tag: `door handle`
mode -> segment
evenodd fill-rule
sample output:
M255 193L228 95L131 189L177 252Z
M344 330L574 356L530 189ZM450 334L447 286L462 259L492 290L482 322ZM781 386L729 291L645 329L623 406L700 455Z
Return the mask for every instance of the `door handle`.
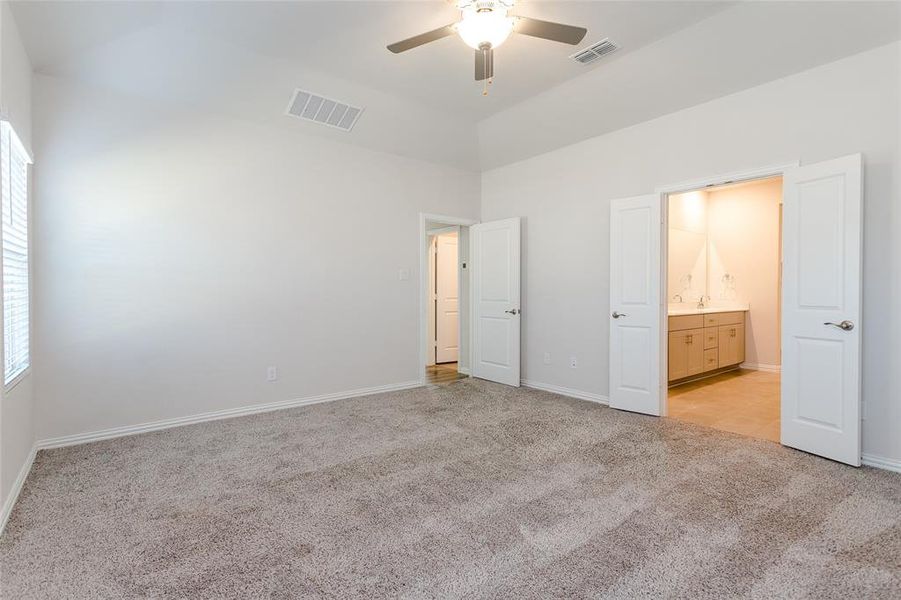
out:
M619 313L615 311L611 314L614 319L618 319L622 317L627 317L628 315L624 313Z
M848 320L844 320L839 323L828 322L824 322L824 325L833 326L841 329L845 331L849 331L853 330L855 326L853 322Z
M512 315L516 315L522 312L515 308L513 309L507 310L504 312Z

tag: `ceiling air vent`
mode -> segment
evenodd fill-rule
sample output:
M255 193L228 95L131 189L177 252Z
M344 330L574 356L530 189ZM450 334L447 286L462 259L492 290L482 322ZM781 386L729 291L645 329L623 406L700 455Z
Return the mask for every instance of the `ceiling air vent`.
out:
M286 114L327 126L347 131L351 131L362 112L362 108L352 106L346 103L298 89L294 93L289 103Z
M590 64L615 51L620 48L616 44L607 38L604 39L581 50L570 56L575 61L582 64Z

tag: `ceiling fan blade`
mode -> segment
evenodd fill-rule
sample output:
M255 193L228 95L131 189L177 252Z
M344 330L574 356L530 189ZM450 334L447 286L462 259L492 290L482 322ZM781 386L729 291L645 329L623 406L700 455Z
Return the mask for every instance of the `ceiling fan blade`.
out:
M387 49L393 53L397 54L445 37L447 37L455 34L455 24L451 24L392 44L388 45Z
M489 48L482 50L475 50L475 77L476 81L482 81L493 77L493 49Z
M515 17L514 31L521 34L573 45L579 44L588 32L586 28L573 26L524 17Z

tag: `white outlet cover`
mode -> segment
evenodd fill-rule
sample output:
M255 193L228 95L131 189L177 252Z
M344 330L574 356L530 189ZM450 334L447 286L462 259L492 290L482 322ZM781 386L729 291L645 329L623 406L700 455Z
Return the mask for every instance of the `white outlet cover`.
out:
M550 365L551 363L551 354L547 351L544 355L543 361L545 365Z
M409 280L410 276L410 272L409 269L403 268L398 270L399 281L404 281Z
M577 368L577 358L573 356L574 357L570 357L570 367L573 368Z
M273 366L267 367L267 381L276 381L278 378L278 374L277 367Z

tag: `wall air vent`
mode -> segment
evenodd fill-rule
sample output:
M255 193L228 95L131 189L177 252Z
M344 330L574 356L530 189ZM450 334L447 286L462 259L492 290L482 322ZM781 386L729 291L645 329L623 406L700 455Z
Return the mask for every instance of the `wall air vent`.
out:
M581 64L590 64L599 60L603 57L619 49L619 46L607 38L604 39L581 50L571 55L570 58Z
M363 109L343 102L328 98L302 90L296 89L287 107L286 114L319 124L345 131L351 131L361 114Z

